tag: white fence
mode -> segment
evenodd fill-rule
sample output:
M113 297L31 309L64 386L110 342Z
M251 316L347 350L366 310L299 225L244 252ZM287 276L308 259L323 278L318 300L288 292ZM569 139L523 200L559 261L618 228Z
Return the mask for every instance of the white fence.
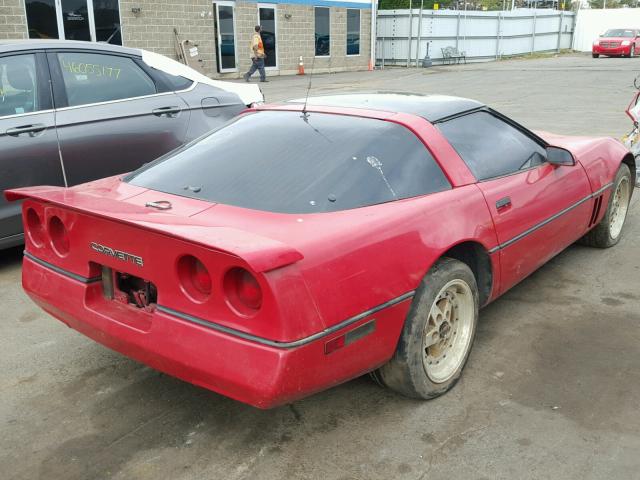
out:
M578 12L576 23L573 45L574 49L580 51L591 51L592 43L597 37L608 29L613 28L640 28L640 8L623 8L619 9L583 9Z
M442 49L451 46L465 52L469 61L489 60L506 56L571 48L575 19L575 14L571 12L542 9L519 9L511 11L482 11L424 10L421 15L419 9L378 11L376 56L378 65L387 64L405 65L414 64L424 58L428 51L431 60L438 61L442 59Z

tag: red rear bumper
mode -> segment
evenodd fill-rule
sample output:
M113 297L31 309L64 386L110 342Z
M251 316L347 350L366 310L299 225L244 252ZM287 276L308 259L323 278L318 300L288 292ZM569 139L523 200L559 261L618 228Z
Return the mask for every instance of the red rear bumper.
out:
M168 374L260 408L268 408L292 401L366 373L387 361L393 354L410 302L409 298L361 319L340 330L293 348L283 348L264 345L187 321L157 310L151 314L104 298L100 282L84 283L57 272L26 257L23 263L23 287L32 299L45 310L71 327L103 345ZM354 342L329 354L325 354L325 343L375 319L375 330Z

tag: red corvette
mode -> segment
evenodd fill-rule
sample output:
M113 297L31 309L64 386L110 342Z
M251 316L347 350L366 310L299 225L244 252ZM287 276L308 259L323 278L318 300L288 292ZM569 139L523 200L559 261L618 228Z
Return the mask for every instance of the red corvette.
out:
M68 325L100 343L166 373L261 408L284 404L369 372L382 384L411 397L430 398L446 392L459 378L474 340L479 310L578 239L597 247L610 247L619 241L629 204L636 167L633 156L618 142L607 138L564 137L534 133L476 101L452 97L380 94L331 96L249 110L225 126L123 178L114 177L70 188L36 187L6 191L8 200L22 199L26 245L22 286L38 305Z

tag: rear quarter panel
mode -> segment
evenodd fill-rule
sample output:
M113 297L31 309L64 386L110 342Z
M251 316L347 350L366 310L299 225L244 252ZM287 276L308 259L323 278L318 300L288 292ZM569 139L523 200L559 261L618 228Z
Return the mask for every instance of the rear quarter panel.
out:
M219 89L212 86L198 83L194 88L176 93L188 104L191 111L191 115L188 129L186 137L186 142L191 141L220 126L246 109L246 106L242 104L240 99L236 94Z

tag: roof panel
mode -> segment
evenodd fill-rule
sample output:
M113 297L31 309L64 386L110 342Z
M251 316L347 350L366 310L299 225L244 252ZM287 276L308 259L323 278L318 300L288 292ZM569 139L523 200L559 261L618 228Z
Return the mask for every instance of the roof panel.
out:
M308 98L308 105L319 106L362 108L372 110L382 110L391 112L412 114L422 117L431 122L435 122L446 117L470 110L483 107L485 105L474 100L459 97L439 95L428 95L393 93L356 93L350 94L315 96ZM304 103L305 98L290 101L294 103Z

